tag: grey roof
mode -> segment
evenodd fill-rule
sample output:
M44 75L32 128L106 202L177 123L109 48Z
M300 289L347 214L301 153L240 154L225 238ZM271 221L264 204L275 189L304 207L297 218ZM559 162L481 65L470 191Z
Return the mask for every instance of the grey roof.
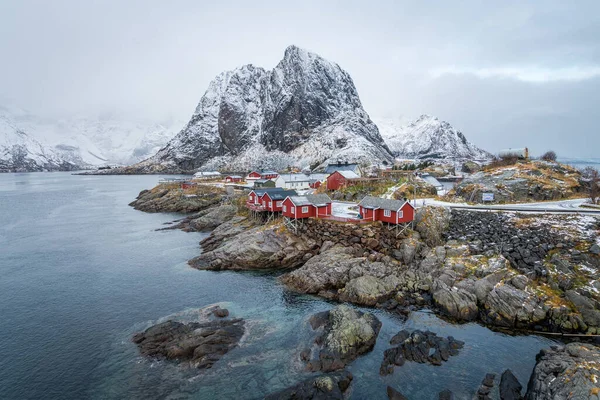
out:
M338 163L334 164L330 164L326 167L325 172L325 173L330 174L336 171L351 171L357 173L359 172L358 164L354 163L350 164L342 163Z
M273 188L267 188L255 189L250 192L254 192L257 196L261 196L266 193L271 193L284 191L284 189L282 188L277 187Z
M300 173L302 174L282 174L281 173L280 178L284 180L284 182L310 182L316 180L323 180L328 176L325 174L309 174L311 175Z
M313 194L315 195L295 196L290 196L293 203L297 206L311 205L320 206L325 205L332 202L328 195L324 194Z
M395 211L399 210L406 203L406 201L387 199L371 196L366 196L360 201L359 205L365 208L378 209L388 210Z
M271 175L276 174L274 175L279 175L278 172L270 170L266 170L268 171L264 171L258 172L262 175Z
M347 179L357 179L361 177L353 171L340 170L342 171L336 171L338 172Z
M273 192L269 193L269 197L273 200L284 200L286 197L291 196L297 196L297 192L294 190L284 190L286 191L281 191Z

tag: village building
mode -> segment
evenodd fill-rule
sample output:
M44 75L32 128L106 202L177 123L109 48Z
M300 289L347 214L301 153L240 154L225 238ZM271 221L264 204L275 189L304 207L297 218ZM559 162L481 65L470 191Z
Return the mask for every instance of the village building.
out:
M238 175L229 175L225 177L225 182L230 183L238 183L243 181L243 177Z
M288 219L298 220L298 219L326 217L331 215L332 211L332 200L326 194L314 194L316 195L294 196L290 196L286 197L282 204L282 215Z
M501 150L499 153L499 157L504 158L506 158L515 157L519 159L528 160L529 158L529 150L526 146L525 148L518 148L512 149L512 148Z
M279 176L276 180L276 186L288 189L303 190L312 188L313 189L320 187L322 182L326 179L327 175L318 173L316 174L305 174L283 174Z
M273 171L251 171L246 178L247 181L262 180L272 180L276 179L279 175L277 172Z
M284 191L266 192L261 196L260 201L267 211L274 212L282 212L283 205L283 201L288 197L297 196L297 192L294 190L282 190Z
M352 184L356 181L360 179L360 176L355 173L356 172L343 170L341 171L335 171L328 176L326 180L327 184L327 190L338 190L342 188Z
M285 190L282 188L276 187L274 188L264 188L251 190L248 196L247 204L248 206L253 205L262 205L261 200L262 196L266 193L271 192L271 193L283 191Z
M193 179L200 180L205 180L216 179L221 178L221 174L217 171L199 171L194 174Z
M406 224L411 222L414 220L415 212L414 206L408 201L394 200L371 196L365 196L359 204L359 213L364 220L379 221L391 224Z
M273 188L276 186L275 181L271 180L264 179L254 180L254 188L269 188L267 187Z
M328 175L332 174L333 172L340 171L349 171L354 173L360 177L364 175L359 165L355 163L341 162L335 163L329 163L324 172Z

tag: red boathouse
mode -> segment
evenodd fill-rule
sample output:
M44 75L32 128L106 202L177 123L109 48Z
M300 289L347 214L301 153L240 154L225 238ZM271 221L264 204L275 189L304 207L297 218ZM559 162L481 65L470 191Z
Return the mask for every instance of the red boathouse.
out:
M294 196L290 196L286 197L282 204L282 212L283 216L292 219L303 219L312 217L317 218L329 216L331 215L332 202L328 195L322 194L315 194L317 195Z
M243 180L242 176L236 175L230 175L225 177L225 182L230 183L237 183L242 181Z
M380 221L392 224L404 224L414 221L415 209L408 201L392 200L370 196L366 196L359 204L359 213L364 220Z
M327 190L337 190L350 184L355 180L360 179L359 175L352 171L335 171L327 177Z

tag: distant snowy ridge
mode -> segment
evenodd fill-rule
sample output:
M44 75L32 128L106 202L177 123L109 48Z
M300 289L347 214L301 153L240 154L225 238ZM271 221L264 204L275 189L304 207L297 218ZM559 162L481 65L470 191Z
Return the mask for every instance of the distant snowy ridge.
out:
M463 133L452 127L449 123L429 115L422 115L414 121L408 124L402 124L390 119L380 119L376 120L380 132L393 154L398 158L417 159L435 159L455 161L466 160L486 160L490 158L491 154L479 148L467 140Z
M154 154L174 136L178 124L168 125L149 123L138 123L107 118L89 119L85 118L53 119L38 117L16 107L0 107L0 172L55 171L68 171L98 167L104 165L125 165L140 161Z
M130 168L129 172L151 173L156 172L176 172L220 168L234 170L261 168L279 169L292 165L300 167L316 166L338 159L355 162L391 162L393 157L375 125L363 108L353 82L348 73L335 64L296 46L286 48L284 57L271 72L249 64L220 74L210 83L187 126L153 157Z

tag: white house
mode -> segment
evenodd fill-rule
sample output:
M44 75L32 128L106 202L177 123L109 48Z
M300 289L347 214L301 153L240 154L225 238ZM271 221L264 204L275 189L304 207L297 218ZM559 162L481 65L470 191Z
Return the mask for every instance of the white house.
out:
M318 173L312 174L294 174L290 173L288 174L282 174L277 178L275 182L277 187L288 189L300 190L318 187L317 182L321 183L326 179L327 175Z
M221 177L220 173L216 171L199 171L194 174L193 179L201 179L205 180L210 179L217 179Z

